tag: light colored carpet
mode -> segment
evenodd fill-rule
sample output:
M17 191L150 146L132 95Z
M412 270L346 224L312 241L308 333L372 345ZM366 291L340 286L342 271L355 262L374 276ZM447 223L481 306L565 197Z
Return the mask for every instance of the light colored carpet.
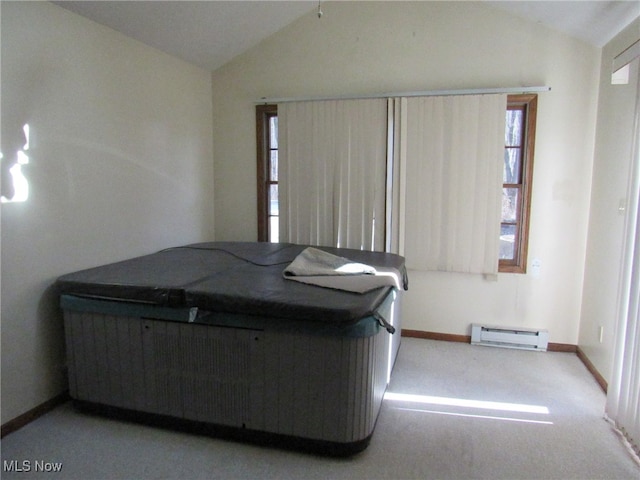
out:
M603 416L605 396L575 354L510 350L408 338L403 338L398 360L370 446L362 453L346 459L330 458L239 443L145 426L77 413L69 403L2 439L3 478L126 479L419 479L640 479L640 469ZM61 462L62 470L58 473L35 472L36 462ZM8 472L8 462L31 466L29 472Z

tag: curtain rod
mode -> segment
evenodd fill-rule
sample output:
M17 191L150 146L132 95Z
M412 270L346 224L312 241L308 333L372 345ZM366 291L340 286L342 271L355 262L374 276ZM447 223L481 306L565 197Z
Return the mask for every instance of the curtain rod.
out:
M506 93L510 94L531 93L546 92L551 90L551 87L545 86L534 86L532 87L487 88L481 89L438 90L420 91L393 93L335 96L305 97L284 97L280 98L270 97L264 97L254 102L257 104L268 104L283 103L299 101L348 100L355 99L391 98L400 97L465 95L494 94Z

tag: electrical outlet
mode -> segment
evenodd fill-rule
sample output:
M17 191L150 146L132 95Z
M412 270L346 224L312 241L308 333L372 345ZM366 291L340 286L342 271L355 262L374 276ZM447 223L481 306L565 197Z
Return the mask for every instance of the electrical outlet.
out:
M540 258L536 258L532 260L530 272L532 276L536 278L540 276L541 262Z

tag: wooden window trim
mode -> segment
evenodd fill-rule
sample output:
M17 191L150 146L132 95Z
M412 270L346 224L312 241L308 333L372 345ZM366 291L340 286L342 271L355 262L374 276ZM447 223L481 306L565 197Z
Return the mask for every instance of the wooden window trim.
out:
M268 167L269 169L269 119L277 114L277 105L256 105L256 112L257 165L257 181L258 241L265 242L269 241L269 187L270 181Z
M521 194L518 224L515 239L515 258L511 260L499 260L499 273L526 273L527 266L532 185L537 109L537 94L508 95L508 107L517 106L523 106L525 117L525 141L521 168L522 183L511 186L521 188Z
M522 154L522 162L521 166L522 184L503 184L503 187L521 188L519 215L515 238L515 259L499 260L499 273L526 273L527 266L532 187L537 110L537 94L522 94L520 95L508 95L508 107L517 106L524 107L525 119L525 142ZM277 114L277 105L268 104L256 106L257 164L257 181L258 241L269 241L269 170L269 148L268 127L270 118Z

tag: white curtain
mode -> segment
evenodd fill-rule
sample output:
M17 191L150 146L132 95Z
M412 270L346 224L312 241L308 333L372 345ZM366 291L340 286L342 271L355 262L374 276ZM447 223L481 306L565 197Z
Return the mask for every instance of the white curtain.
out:
M507 94L486 95L416 97L402 99L398 130L404 133L404 138L395 139L395 147L401 151L401 181L406 182L405 197L399 209L404 210L404 224L399 226L399 235L408 266L415 269L494 274L498 273L505 124Z
M640 456L640 73L637 81L634 135L628 193L629 197L625 230L625 242L619 300L618 323L616 329L616 341L612 376L608 386L607 396L606 413L630 443L636 454Z
M355 100L342 100L287 102L278 105L279 129L279 183L280 241L307 244L382 251L385 247L385 197L387 126L387 99L359 99Z

